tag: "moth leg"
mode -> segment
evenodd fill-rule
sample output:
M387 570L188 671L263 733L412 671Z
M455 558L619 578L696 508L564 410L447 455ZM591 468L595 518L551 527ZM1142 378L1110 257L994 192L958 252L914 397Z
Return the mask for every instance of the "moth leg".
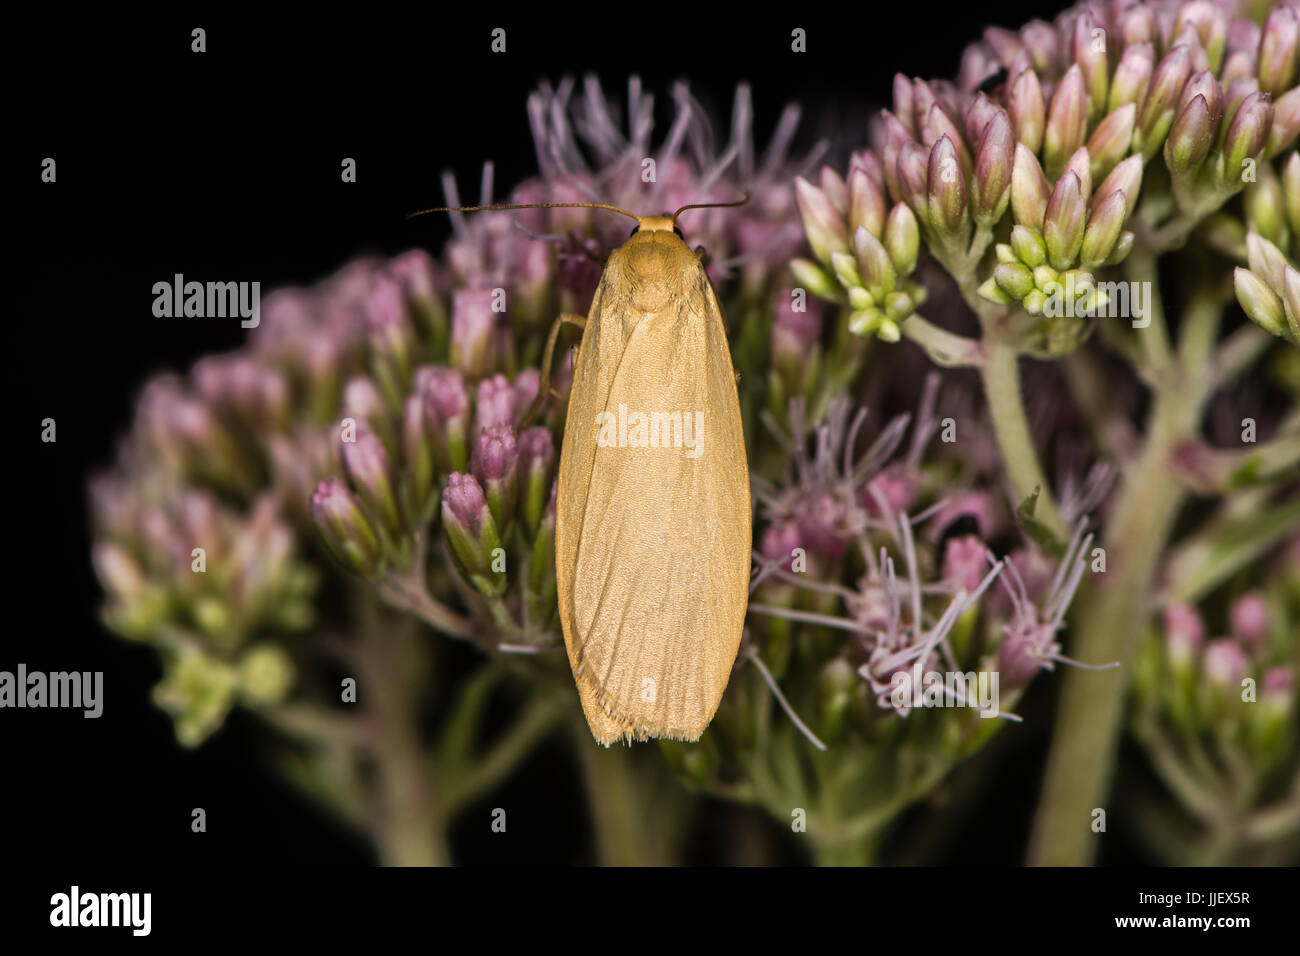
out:
M520 423L520 430L527 427L534 421L553 392L550 382L554 351L560 330L566 323L585 331L586 318L572 313L561 313L554 322L548 335L541 362L541 375L537 398Z

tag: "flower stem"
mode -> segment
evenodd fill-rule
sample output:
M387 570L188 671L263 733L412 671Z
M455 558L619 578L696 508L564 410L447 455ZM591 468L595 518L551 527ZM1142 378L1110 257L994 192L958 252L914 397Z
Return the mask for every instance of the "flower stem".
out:
M1105 534L1108 569L1103 580L1093 585L1081 602L1071 655L1089 663L1120 661L1121 668L1101 673L1077 670L1066 676L1028 861L1038 865L1085 865L1092 859L1097 841L1089 825L1094 808L1102 807L1109 791L1109 775L1119 737L1129 666L1136 639L1148 617L1151 582L1185 492L1168 479L1167 459L1172 449L1194 427L1202 402L1174 385L1157 392L1145 446L1122 490Z
M1035 514L1036 519L1046 525L1060 538L1068 538L1068 530L1040 466L1022 400L1017 351L1013 345L992 335L986 335L984 364L980 367L981 379L1000 452L1015 492L1018 504L1038 490L1039 494Z
M418 733L419 691L423 675L420 639L412 620L387 621L381 613L371 615L371 623L390 625L366 627L358 660L361 667L359 686L376 723L371 751L378 773L378 811L375 816L375 839L382 863L387 866L433 866L451 863L442 816L438 811L434 790L426 771L426 760Z
M425 587L421 576L391 574L377 582L377 593L386 602L394 608L407 612L419 618L436 630L446 635L482 644L483 640L471 620L454 612L433 598Z
M904 320L899 328L903 335L923 348L932 361L943 367L973 367L981 365L984 359L984 348L979 340L951 333L927 320L918 314L913 314Z
M595 743L585 722L574 721L572 737L581 765L595 833L599 862L603 865L623 866L670 865L676 862L676 849L687 814L684 795L675 781L663 779L663 763L658 754L646 754L637 746L604 748Z

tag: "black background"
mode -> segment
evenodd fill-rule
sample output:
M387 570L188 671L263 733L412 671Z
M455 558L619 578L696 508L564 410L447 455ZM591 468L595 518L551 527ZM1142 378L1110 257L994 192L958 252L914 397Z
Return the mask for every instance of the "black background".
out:
M321 278L354 255L423 246L436 254L449 229L442 216L404 222L405 212L442 202L440 173L453 170L467 200L475 198L481 161L495 160L498 197L535 170L524 103L539 78L596 71L615 100L635 72L656 95L663 132L671 83L681 77L725 122L737 80L752 82L760 148L788 100L805 106L800 147L828 134L843 148L864 145L869 112L888 103L892 74L952 76L962 48L990 21L1009 27L1059 11L1059 4L857 4L852 7L709 13L695 5L623 4L588 11L567 3L475 18L428 6L420 14L300 14L296 19L166 14L145 20L65 18L56 10L12 32L8 55L22 77L11 89L8 154L14 215L6 225L18 254L9 267L5 490L8 625L0 645L0 668L105 671L105 712L97 721L66 711L7 710L0 715L6 857L59 865L365 865L374 861L368 846L300 800L259 763L258 725L236 713L219 735L195 752L176 745L169 720L148 701L161 672L152 651L108 636L96 619L100 593L89 566L84 486L87 470L107 466L143 379L161 368L185 369L198 355L236 347L246 333L236 323L154 319L151 285L174 274L261 279L263 289ZM485 825L457 829L452 842L458 859L472 863L591 863L585 808L569 757L555 744L538 751L507 787L512 838L493 841ZM1024 704L1027 722L1003 733L987 755L996 780L936 863L1014 864L1022 860L1050 725L1055 681L1043 680ZM690 844L691 862L724 862L715 823L741 810L709 805ZM1104 862L1145 862L1120 833L1104 841ZM58 183L40 183L40 162L49 155L58 162ZM340 159L357 158L359 182L340 183ZM808 53L790 53L790 29L808 30ZM207 809L208 834L190 833L190 810ZM39 442L39 422L57 419L58 444ZM190 53L192 27L207 29L208 53ZM490 53L490 30L507 29L508 53ZM778 848L778 857L802 863L797 847ZM922 810L926 824L944 816L943 806Z

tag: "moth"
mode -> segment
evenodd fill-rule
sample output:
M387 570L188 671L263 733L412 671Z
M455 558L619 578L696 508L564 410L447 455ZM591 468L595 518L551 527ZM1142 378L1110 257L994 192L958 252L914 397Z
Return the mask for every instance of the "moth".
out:
M722 310L699 255L688 246L675 221L687 209L740 204L689 204L669 216L640 216L606 204L558 203L539 207L588 206L616 211L638 222L629 239L608 256L588 316L560 315L549 334L541 366L546 383L559 330L565 323L582 327L560 455L556 503L556 569L560 621L581 705L595 739L602 745L659 737L693 741L700 737L718 708L738 652L748 600L752 545L750 486L737 389ZM529 206L482 206L463 209L509 209ZM545 383L537 402L547 399Z

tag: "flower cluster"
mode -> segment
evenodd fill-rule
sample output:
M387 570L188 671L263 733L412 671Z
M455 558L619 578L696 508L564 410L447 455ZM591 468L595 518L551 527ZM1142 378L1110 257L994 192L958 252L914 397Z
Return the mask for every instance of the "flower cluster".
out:
M163 656L166 674L156 694L159 705L175 716L178 737L185 743L197 743L219 726L237 699L252 704L276 703L291 690L295 669L285 641L313 624L318 575L297 553L292 529L278 517L273 497L262 494L245 514L232 509L208 491L185 487L176 493L162 474L138 475L132 485L117 476L101 476L91 486L97 525L93 562L108 598L103 614L107 625L128 638L151 641Z
M1087 568L1090 537L1081 529L1066 554L1055 560L1031 542L1017 543L1003 560L990 549L1020 538L1002 507L995 477L972 467L971 457L934 440L940 431L938 376L931 374L922 390L916 415L901 414L870 431L868 412L842 397L831 402L822 420L809 430L799 399L785 416L788 432L769 414L764 421L786 456L783 467L770 478L754 474L757 538L749 630L727 695L712 728L697 747L664 744L670 758L695 785L719 795L742 794L785 820L793 807L816 803L823 808L813 840L816 859L851 861L908 805L1015 716L1014 704L1036 675L1063 660L1059 642L1067 609Z
M848 325L858 335L876 334L888 342L899 339L898 324L915 312L925 299L925 287L910 278L916 266L920 240L917 219L911 208L900 201L886 212L885 183L880 165L872 153L856 153L846 181L828 167L822 169L820 189L801 178L797 181L797 198L813 252L821 262L830 266L839 289L821 267L803 258L791 263L797 280L822 297L845 300L854 310Z
M1248 267L1234 269L1234 282L1238 299L1249 317L1272 334L1284 337L1300 348L1300 275L1293 264L1300 249L1300 155L1292 150L1281 165L1280 174L1275 172L1271 164L1261 164L1259 180L1246 188L1244 196L1246 236L1245 247Z
M1132 717L1134 733L1147 752L1156 773L1187 816L1187 829L1176 843L1153 839L1153 849L1171 862L1238 862L1263 859L1271 843L1296 824L1295 783L1300 753L1296 724L1294 636L1300 626L1300 540L1298 536L1284 546L1281 565L1256 589L1243 592L1212 615L1185 601L1169 603L1158 625L1145 640L1135 683L1136 701ZM1206 623L1222 615L1223 627L1214 638Z
M1089 590L1070 650L1095 665L1120 664L1120 679L1066 692L1031 858L1041 862L1082 862L1093 850L1072 828L1084 808L1098 805L1120 702L1166 547L1185 504L1184 487L1168 490L1170 478L1198 493L1220 493L1249 482L1261 484L1256 501L1239 505L1251 545L1226 562L1227 537L1244 533L1235 521L1209 522L1179 546L1170 564L1182 587L1208 587L1257 557L1298 518L1285 503L1298 454L1292 412L1259 450L1211 452L1215 467L1187 468L1203 414L1223 411L1232 394L1215 395L1252 367L1272 343L1249 324L1219 338L1232 288L1248 317L1267 331L1296 344L1299 286L1295 261L1300 162L1294 147L1300 124L1300 5L1200 0L1079 3L1050 24L1035 20L1018 31L991 28L966 51L956 81L895 78L892 101L872 130L871 148L852 154L846 177L824 168L817 184L800 179L797 197L813 258L791 266L804 288L841 308L839 328L891 342L907 337L938 365L977 368L1000 458L1015 495L1017 521L1044 550L1068 559L1056 572L1017 567L1009 556L986 604L1007 603L1005 639L998 648L1003 677L1062 659L1063 610L1077 586ZM1042 377L1060 382L1103 454L1135 467L1106 470L1123 478L1113 499L1065 487L1059 505L1045 475L1020 376L1020 356L1070 360ZM1111 548L1126 564L1089 580L1078 560L1092 545L1080 525L1079 495L1105 505L1097 569ZM1137 408L1119 396L1119 358L1154 395L1147 433L1136 431ZM957 334L955 295L975 314L979 337ZM1038 386L1032 411L1058 404ZM1166 274L1179 278L1175 295L1161 287ZM1294 697L1275 674L1269 687ZM1222 666L1231 655L1221 647L1211 659Z
M813 292L852 305L852 330L893 341L924 298L924 289L893 287L915 267L917 226L926 248L957 281L997 306L1018 305L1030 319L1022 330L1024 349L1051 356L1074 350L1092 326L1083 320L1108 308L1107 289L1098 289L1098 271L1122 262L1137 245L1149 254L1184 241L1188 232L1250 183L1275 183L1272 164L1300 133L1300 90L1296 86L1300 8L1287 2L1274 8L1262 28L1247 19L1231 19L1221 4L1199 2L1080 5L1050 25L1036 21L1017 32L990 28L981 43L967 49L957 83L895 78L892 109L881 112L873 150L854 154L846 182L830 169L823 170L820 186L799 182L800 211L818 263L800 262L796 272ZM1256 268L1238 281L1244 303L1271 331L1283 329L1284 277ZM1281 216L1260 187L1246 203L1277 232ZM892 201L888 227L882 211Z

